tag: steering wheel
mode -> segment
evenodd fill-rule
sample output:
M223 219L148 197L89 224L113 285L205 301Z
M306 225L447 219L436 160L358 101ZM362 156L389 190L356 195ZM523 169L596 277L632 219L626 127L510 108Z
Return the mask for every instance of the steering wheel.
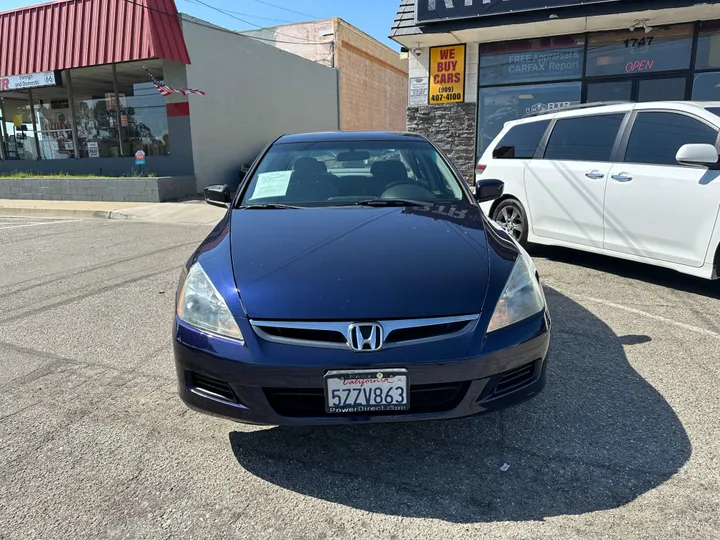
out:
M387 190L397 186L404 185L411 185L413 186L418 185L414 182L409 182L406 180L404 181L397 181L391 182L387 185L385 186L384 191L388 191Z
M415 183L401 182L395 182L390 184L389 184L381 194L380 199L389 198L387 199L404 198L431 201L436 198L434 193L426 188Z

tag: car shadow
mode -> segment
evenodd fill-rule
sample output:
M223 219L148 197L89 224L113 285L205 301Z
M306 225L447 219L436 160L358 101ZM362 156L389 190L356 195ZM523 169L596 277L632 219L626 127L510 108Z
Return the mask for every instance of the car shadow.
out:
M672 270L647 264L562 247L533 245L528 252L535 258L542 258L597 270L623 277L637 280L703 296L720 299L720 282L700 278L688 275Z
M629 365L620 339L604 322L572 300L546 287L554 324L546 390L533 400L505 411L460 420L413 423L272 428L229 433L230 446L240 465L256 476L288 490L362 510L391 515L439 519L459 523L538 520L554 516L583 513L620 507L668 480L690 459L691 445L682 424L664 398Z

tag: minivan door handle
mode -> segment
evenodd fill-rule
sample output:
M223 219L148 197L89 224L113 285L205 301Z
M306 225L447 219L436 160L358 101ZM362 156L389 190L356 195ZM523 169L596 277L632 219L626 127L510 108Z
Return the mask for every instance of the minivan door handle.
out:
M618 174L612 175L611 179L621 182L627 182L633 180L633 179L634 178L627 173L623 172Z
M600 179L604 178L605 175L597 170L592 170L594 171L586 172L585 176L591 179Z

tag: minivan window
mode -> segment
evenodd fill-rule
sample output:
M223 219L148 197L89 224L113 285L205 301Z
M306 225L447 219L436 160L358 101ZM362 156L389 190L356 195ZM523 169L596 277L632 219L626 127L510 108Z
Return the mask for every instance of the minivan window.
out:
M545 159L560 160L591 161L609 161L619 128L624 118L624 114L609 114L605 115L587 116L557 120L549 139L545 154Z
M533 157L542 138L551 120L546 120L520 124L512 127L502 138L498 143L493 151L493 158L498 159L529 159Z
M640 112L634 123L629 140L625 158L625 162L665 165L679 165L676 160L676 155L679 148L685 144L698 143L706 143L715 145L717 137L717 130L702 122L686 115L669 112Z

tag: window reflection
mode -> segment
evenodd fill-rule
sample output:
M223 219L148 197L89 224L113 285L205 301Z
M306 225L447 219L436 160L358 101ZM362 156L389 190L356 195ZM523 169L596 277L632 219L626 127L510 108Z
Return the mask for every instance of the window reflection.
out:
M520 118L527 114L562 108L580 102L582 83L578 81L567 83L491 88L484 88L479 92L478 147L478 153L481 154L500 132L506 122Z

